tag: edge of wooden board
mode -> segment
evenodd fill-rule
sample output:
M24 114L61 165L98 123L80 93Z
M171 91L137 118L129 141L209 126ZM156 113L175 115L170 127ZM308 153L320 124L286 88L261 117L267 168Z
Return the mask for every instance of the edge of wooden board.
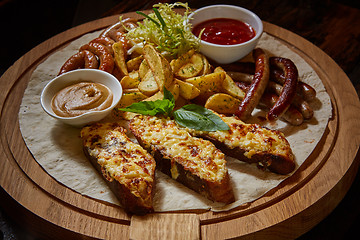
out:
M54 211L62 215L67 212L82 222L91 224L97 224L116 229L112 232L128 237L131 232L131 224L134 219L115 206L103 203L81 195L63 186L45 172L32 157L28 151L24 142L16 135L19 131L17 115L18 109L13 109L14 113L8 120L4 120L7 116L1 116L0 127L2 131L15 122L12 126L10 136L1 135L1 146L0 150L4 156L0 166L9 170L6 174L2 174L0 181L2 187L8 194L24 208L49 224L53 224L66 231L75 232L87 236L112 238L112 234L105 236L95 230L89 230L83 225L77 227L71 219L58 218ZM285 236L289 228L285 227L301 220L298 216L304 214L308 214L310 207L319 209L319 203L330 197L334 199L327 208L326 215L341 201L351 184L351 178L358 166L358 161L355 161L357 149L352 145L346 164L336 178L340 180L335 183L331 181L330 189L321 192L313 202L307 202L290 210L292 215L285 216L266 222L249 227L236 227L245 219L254 221L262 212L288 210L284 203L298 194L319 177L317 173L321 173L328 167L332 160L331 153L339 154L338 145L343 144L329 138L343 134L343 127L338 126L345 120L340 116L344 111L348 112L348 109L343 109L346 102L336 88L328 82L324 82L332 97L335 108L334 118L330 122L326 135L323 139L329 148L324 150L321 146L317 147L302 167L302 171L310 171L309 175L292 176L277 188L249 205L240 207L232 211L224 213L200 212L158 214L166 218L185 214L193 219L195 224L200 224L202 237L218 236L226 233L230 236L255 237L277 229ZM24 91L33 69L50 54L81 35L90 31L98 30L115 22L118 16L112 16L78 26L55 36L36 47L17 61L1 78L5 90L0 93L1 109L4 113L4 105L12 100L10 95ZM351 95L356 93L347 77L332 59L315 46L295 34L268 23L264 23L264 29L273 29L269 32L284 39L299 39L307 45L306 51L297 50L307 56L308 60L322 78L330 79L330 74L322 71L321 67L328 63L333 67L332 72L339 71L340 77L348 80L343 88ZM293 234L300 235L325 217L325 214L317 214L316 221L309 219L301 224L305 227L295 230ZM27 158L16 160L13 153L9 148L9 144L23 144L24 152L14 154L24 154ZM359 114L359 99L353 103L352 116ZM46 199L42 210L37 209L36 203L40 202L40 196ZM323 59L311 60L312 52L319 54ZM311 169L311 162L316 159L320 161L315 169ZM24 198L25 194L36 197L36 202ZM339 185L343 187L337 197L333 196ZM17 185L9 184L9 179L13 180ZM68 39L64 42L60 43L59 39ZM27 175L28 170L32 171L31 176ZM140 225L149 224L141 221ZM318 158L317 154L321 154L322 158ZM197 216L196 221L191 217ZM36 162L29 165L29 161ZM19 195L18 191L24 193ZM226 229L224 233L222 229Z

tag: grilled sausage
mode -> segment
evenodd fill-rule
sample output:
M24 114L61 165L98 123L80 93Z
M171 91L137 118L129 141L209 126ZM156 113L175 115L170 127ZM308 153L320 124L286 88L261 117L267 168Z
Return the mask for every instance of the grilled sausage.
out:
M288 122L293 125L297 126L303 123L304 118L302 114L295 108L292 106L290 106L287 110L280 118ZM276 94L272 93L264 93L260 101L260 105L261 105L269 109L270 108L278 101L278 97Z
M304 118L305 119L311 119L313 116L313 110L310 106L300 95L296 94L295 94L294 98L291 104L297 109L300 111ZM267 91L275 93L279 96L280 95L283 88L281 85L272 81L269 81L267 88Z
M90 52L86 50L77 53L70 57L63 65L60 70L58 75L60 75L66 72L78 69L85 68L90 68L94 69L98 68L98 61L95 56L95 55Z
M104 45L97 43L91 43L83 45L80 49L80 51L87 50L95 54L99 58L100 62L99 69L107 72L112 73L114 66L114 60L112 55L109 51Z
M282 69L285 75L285 81L277 102L274 105L269 111L267 115L268 120L272 121L276 119L286 112L290 105L296 93L296 89L298 80L298 71L294 63L290 59L278 57L270 57L270 63L272 66L276 66Z
M257 48L253 50L253 57L255 61L255 72L253 80L242 102L240 103L239 108L234 114L242 120L246 120L251 114L253 110L259 102L261 97L264 92L268 82L269 78L269 60L267 55L261 48Z
M113 51L112 46L115 42L114 40L108 37L99 37L94 39L93 40L89 42L92 43L98 43L104 45L109 51L113 56Z
M306 101L312 101L316 96L316 90L308 84L301 81L298 81L297 88L297 94L301 96ZM281 69L271 69L270 74L270 79L280 84L284 84L285 80L285 76Z

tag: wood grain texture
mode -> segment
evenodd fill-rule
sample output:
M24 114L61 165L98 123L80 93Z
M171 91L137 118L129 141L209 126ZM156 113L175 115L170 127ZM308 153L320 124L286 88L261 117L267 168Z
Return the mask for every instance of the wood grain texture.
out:
M0 168L4 170L0 177L0 184L12 199L30 214L23 219L45 236L60 240L69 235L85 238L115 239L122 238L141 239L142 235L149 238L162 237L169 239L177 239L176 231L192 238L213 239L240 237L244 239L274 239L289 239L294 238L309 230L331 212L346 193L356 173L360 159L356 157L360 142L360 125L358 118L360 111L360 104L355 91L346 75L332 59L314 45L295 34L271 24L264 22L265 31L287 44L313 67L323 82L331 97L334 109L333 116L329 123L324 137L310 156L295 174L264 196L253 202L249 203L227 212L216 213L208 211L182 212L150 215L143 217L129 216L119 207L86 197L64 186L48 175L34 159L23 141L18 125L18 112L23 94L32 72L46 57L74 39L88 32L101 29L117 21L118 16L111 16L82 25L55 36L32 50L21 58L1 77L2 89L0 96L1 117L0 122L0 151L1 155ZM132 12L127 16L133 16Z
M167 214L150 214L146 216L134 216L131 218L130 231L130 239L144 240L149 239L186 239L191 240L200 239L200 232L198 214L183 214L169 213Z

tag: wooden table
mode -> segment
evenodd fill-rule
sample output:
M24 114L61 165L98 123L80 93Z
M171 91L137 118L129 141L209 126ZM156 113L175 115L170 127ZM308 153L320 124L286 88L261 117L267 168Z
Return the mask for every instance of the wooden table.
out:
M319 47L335 60L348 75L359 93L359 69L360 47L359 43L360 29L350 26L359 26L359 9L349 7L344 5L340 5L331 1L323 1L315 3L311 1L301 1L298 3L289 3L282 1L239 1L237 5L245 7L255 12L264 20L282 27L294 32L307 39ZM308 239L338 239L345 238L348 226L355 225L353 232L356 230L356 224L359 219L360 208L357 202L360 198L358 193L359 187L359 181L357 176L352 187L345 198L329 217L308 233L299 238ZM149 9L155 1L124 1L117 4L112 3L111 8L94 18L142 9ZM20 208L1 190L1 206L12 206ZM188 1L191 7L196 8L206 5L205 1ZM80 23L79 17L73 19L75 23ZM25 211L25 216L31 213ZM80 1L79 8L83 2ZM93 20L90 17L86 20ZM77 16L81 15L78 11ZM80 8L80 12L84 8ZM22 49L27 51L30 49Z

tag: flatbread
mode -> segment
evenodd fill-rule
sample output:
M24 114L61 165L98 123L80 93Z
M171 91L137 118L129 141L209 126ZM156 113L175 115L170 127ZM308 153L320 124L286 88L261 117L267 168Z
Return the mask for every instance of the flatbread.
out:
M68 126L48 116L42 109L40 103L41 91L50 80L56 76L63 63L72 55L77 52L80 46L99 36L99 32L95 32L83 36L71 43L63 49L52 54L36 68L31 77L20 106L19 117L20 129L26 144L36 160L46 172L59 182L79 193L92 198L119 205L119 202L101 177L86 158L82 151L82 143L80 137L80 129ZM227 157L229 172L233 186L236 200L233 204L226 205L215 203L207 199L178 183L161 172L156 171L156 191L154 197L154 209L159 212L164 211L201 209L210 209L214 211L221 211L231 209L248 202L254 201L278 185L294 173L285 176L258 169L256 165L244 163L232 158ZM324 86L315 71L298 55L277 39L264 32L257 46L267 51L271 55L285 57L291 59L297 66L300 80L309 84L316 89L317 97L310 104L314 111L314 117L299 126L293 126L279 120L274 124L267 124L266 127L282 131L291 145L296 160L297 168L306 160L322 137L332 113L332 108L330 98ZM263 111L255 109L249 122L262 124L257 116L266 116ZM126 121L120 122L126 126Z

